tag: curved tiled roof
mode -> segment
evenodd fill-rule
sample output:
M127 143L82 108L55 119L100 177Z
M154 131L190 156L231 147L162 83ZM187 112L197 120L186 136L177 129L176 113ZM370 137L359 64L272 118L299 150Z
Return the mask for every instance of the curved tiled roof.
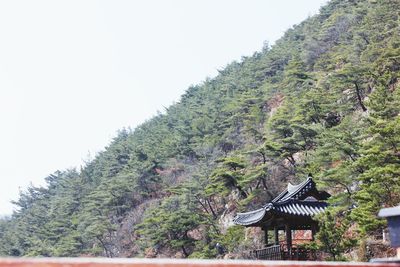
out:
M288 184L288 188L280 194L274 199L273 198L272 202L284 201L291 198L298 199L299 199L313 189L315 189L315 183L310 176L306 180L301 183L297 185L293 185L290 183Z
M248 225L259 222L264 216L266 212L267 211L263 208L253 211L244 213L238 213L234 219L233 220L235 224L242 225Z
M265 206L262 208L254 211L243 213L238 213L234 220L233 220L235 224L247 226L247 225L251 225L261 221L263 219L267 212L279 214L285 214L295 216L306 216L311 217L318 214L323 212L327 208L328 204L322 201L308 201L291 200L287 201L275 203L269 206Z
M328 206L326 202L318 201L288 201L285 203L279 203L274 206L274 209L279 212L288 214L292 215L307 216L313 216L318 214L324 211L327 207Z
M324 211L328 205L326 202L317 200L314 196L311 196L310 192L316 192L324 198L330 195L325 192L320 192L316 190L315 183L310 176L308 179L297 185L288 184L288 189L277 196L272 202L268 203L261 208L253 211L242 213L238 213L234 219L234 223L240 225L247 226L255 224L263 220L266 216L274 214L279 215L302 216L311 217Z

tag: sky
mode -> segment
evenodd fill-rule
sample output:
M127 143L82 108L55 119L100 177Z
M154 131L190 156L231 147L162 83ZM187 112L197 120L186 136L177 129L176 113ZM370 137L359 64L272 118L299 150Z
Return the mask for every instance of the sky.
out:
M315 14L327 0L182 0L102 1L80 0L57 1L5 0L0 3L0 215L12 214L13 207L9 200L16 200L20 191L26 189L31 183L36 186L43 186L45 177L57 170L79 167L106 147L118 130L127 127L133 128L178 100L187 88L217 75L217 71L234 60L240 60L242 56L249 56L262 48L265 42L272 44L290 27Z

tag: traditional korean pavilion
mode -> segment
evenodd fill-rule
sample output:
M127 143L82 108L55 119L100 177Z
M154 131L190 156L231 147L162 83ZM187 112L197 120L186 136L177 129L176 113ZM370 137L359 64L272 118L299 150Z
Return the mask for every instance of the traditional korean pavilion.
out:
M259 209L253 211L242 213L238 213L234 220L235 224L247 227L262 227L264 234L266 248L264 249L253 251L253 257L261 259L270 259L277 260L284 259L311 260L310 251L301 248L297 240L292 239L296 230L311 230L311 236L310 241L313 240L318 227L317 223L313 218L314 215L324 212L328 205L325 201L330 197L330 194L324 191L318 191L315 183L310 176L305 181L297 185L288 184L287 189L281 193L274 199ZM279 238L279 231L285 231L285 240L280 242ZM268 231L274 231L274 240L268 241Z

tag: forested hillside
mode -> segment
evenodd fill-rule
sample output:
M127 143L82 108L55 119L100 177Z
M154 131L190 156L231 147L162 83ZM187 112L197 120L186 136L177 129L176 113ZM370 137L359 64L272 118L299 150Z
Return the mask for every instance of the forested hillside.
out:
M228 253L239 256L241 250L253 246L255 241L240 227L229 227L236 212L257 208L274 197L289 181L296 183L312 174L319 187L333 194L330 209L321 220L320 242L315 244L335 258L349 251L357 251L360 261L372 255L365 246L374 247L371 238L379 237L386 222L376 218L379 208L400 204L400 94L398 77L400 72L400 0L332 0L314 16L288 30L272 47L265 45L263 50L226 66L216 77L188 89L178 102L133 130L121 129L109 145L82 169L58 171L46 177L47 187L29 187L15 203L17 210L10 218L0 220L0 254L18 256L190 257L197 258L217 258L216 243L222 244Z

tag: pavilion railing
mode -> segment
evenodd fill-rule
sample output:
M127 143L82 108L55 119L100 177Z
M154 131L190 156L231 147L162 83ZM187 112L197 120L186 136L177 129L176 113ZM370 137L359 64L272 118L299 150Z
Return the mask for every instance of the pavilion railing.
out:
M273 245L262 249L258 249L256 250L250 251L250 257L251 259L268 260L283 260L281 246L279 245Z
M314 250L306 247L300 243L298 244L293 244L289 249L285 242L280 242L280 245L269 244L267 247L250 251L248 253L250 259L267 260L292 260L311 261L315 261L317 258L317 252Z
M302 246L292 245L291 249L285 248L287 249L282 249L283 253L283 259L286 260L291 260L310 261L315 261L317 258L317 254L315 250L314 249L306 248Z

